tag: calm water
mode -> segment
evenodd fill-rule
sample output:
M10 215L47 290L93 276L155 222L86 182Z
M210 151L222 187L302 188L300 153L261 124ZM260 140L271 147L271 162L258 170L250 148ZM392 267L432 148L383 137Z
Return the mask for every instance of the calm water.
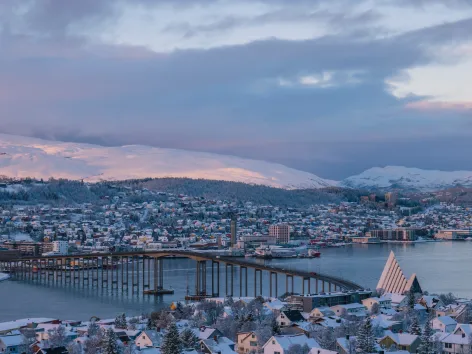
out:
M426 243L410 245L391 244L373 245L358 245L341 248L323 249L321 259L281 259L265 261L273 265L279 265L287 269L309 269L315 272L321 272L350 279L366 287L375 288L390 250L394 251L407 277L416 272L424 289L430 292L452 292L458 296L472 297L472 242L444 242L440 243ZM173 300L182 300L186 294L188 286L191 294L194 286L195 266L194 261L183 259L165 260L165 286L175 289L175 294L162 297L145 296L102 289L96 289L40 284L24 281L8 281L0 283L0 321L4 321L28 317L55 317L63 319L87 319L94 315L103 318L113 317L118 313L125 311L128 315L146 313L170 304ZM235 267L234 288L234 295L239 297L239 273ZM224 296L224 267L220 267L221 279L220 295ZM279 295L285 291L285 278L279 277ZM248 277L249 281L249 297L254 294L252 289L253 275L250 270ZM297 280L294 288L299 289L300 282ZM265 286L264 295L269 292ZM208 280L208 290L212 286ZM253 260L258 263L264 260Z

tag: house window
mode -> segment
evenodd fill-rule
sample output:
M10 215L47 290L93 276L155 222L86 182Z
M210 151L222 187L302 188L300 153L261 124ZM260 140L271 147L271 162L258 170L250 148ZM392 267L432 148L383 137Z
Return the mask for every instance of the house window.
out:
M274 351L274 354L280 354L280 352L276 351Z
M275 345L275 340L274 341L273 339L272 344Z
M255 341L250 341L250 346L255 347L257 346L257 342Z

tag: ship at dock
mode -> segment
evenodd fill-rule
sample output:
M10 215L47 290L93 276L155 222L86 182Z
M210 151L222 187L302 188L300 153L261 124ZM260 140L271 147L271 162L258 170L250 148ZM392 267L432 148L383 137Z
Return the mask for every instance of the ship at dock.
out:
M262 246L255 249L254 257L263 259L284 258L295 258L299 257L306 258L316 258L321 256L320 252L316 250L310 249L303 247L290 248L279 246Z

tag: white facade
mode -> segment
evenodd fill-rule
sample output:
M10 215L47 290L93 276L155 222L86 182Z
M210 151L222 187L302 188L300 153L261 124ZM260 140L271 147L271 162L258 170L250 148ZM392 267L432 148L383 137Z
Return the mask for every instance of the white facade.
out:
M60 255L67 255L68 253L68 242L66 241L53 241L53 252Z

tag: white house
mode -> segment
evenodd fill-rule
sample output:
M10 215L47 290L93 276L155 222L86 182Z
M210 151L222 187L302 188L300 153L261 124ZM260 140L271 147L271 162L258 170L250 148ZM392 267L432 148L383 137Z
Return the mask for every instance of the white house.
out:
M263 346L263 354L287 354L289 348L293 345L298 345L302 346L307 345L309 349L316 348L320 348L320 346L313 338L309 338L303 334L296 335L279 335L271 337Z
M343 314L360 317L365 317L366 315L366 308L364 305L356 303L352 303L350 304L344 304L333 306L331 308L335 313L338 316L345 315Z
M460 335L464 334L468 337L472 335L472 324L464 324L458 323L453 333L453 334Z
M154 347L155 348L160 346L162 339L161 334L154 330L148 330L141 332L136 338L134 342L135 342L136 347L141 348L139 349L146 348L150 348Z
M442 354L457 354L470 353L471 347L470 349L470 345L469 338L465 335L458 335L447 333L440 333L437 338L442 345Z
M362 300L362 304L366 307L368 311L371 311L374 304L378 304L379 309L391 309L392 307L392 300L386 297L373 297Z
M457 322L452 318L449 316L440 316L442 317L437 317L433 319L432 324L433 329L442 332L449 333L453 333L457 326Z
M391 301L391 306L395 308L402 308L408 305L408 298L404 295L393 293L386 293L381 297L392 300Z

